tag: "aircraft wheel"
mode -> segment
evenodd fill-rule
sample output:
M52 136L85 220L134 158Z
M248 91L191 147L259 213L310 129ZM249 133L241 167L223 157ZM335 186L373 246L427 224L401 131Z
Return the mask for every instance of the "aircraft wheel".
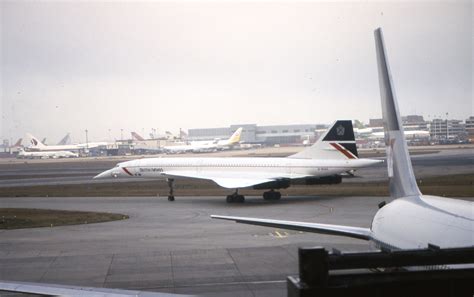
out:
M280 200L281 198L281 193L279 192L274 192L273 196L273 200Z
M168 201L175 201L175 197L173 196L168 196Z
M268 191L263 193L263 199L266 200L277 200L281 199L281 193L279 192L272 191Z
M244 203L245 201L245 197L242 195L238 195L235 197L235 201L239 203Z
M270 199L271 193L272 192L264 192L263 195L263 199L266 200L270 200L271 198Z
M228 195L226 198L226 202L229 203L233 203L234 201L233 196L232 195Z

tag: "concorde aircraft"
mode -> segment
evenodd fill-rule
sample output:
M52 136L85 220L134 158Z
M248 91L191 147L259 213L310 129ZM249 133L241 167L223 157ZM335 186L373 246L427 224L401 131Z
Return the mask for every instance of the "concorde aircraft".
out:
M375 38L376 48L386 147L390 194L395 200L381 207L374 216L371 228L365 228L305 222L213 215L212 218L230 220L241 223L327 234L344 236L373 241L379 247L394 249L408 249L425 248L430 244L445 248L474 246L474 204L471 202L421 194L416 182L405 139L389 68L381 28L375 30Z
M167 178L170 189L169 200L174 201L173 188L174 178L180 177L212 180L221 187L235 189L234 193L227 196L227 202L244 202L244 196L237 193L239 188L253 187L255 189L271 189L263 194L263 198L267 200L277 200L281 198L281 193L273 190L288 187L296 180L305 184L329 184L341 182L341 174L355 169L372 165L382 162L381 160L359 159L357 152L351 120L341 120L335 122L327 132L312 146L298 153L285 158L236 158L232 157L208 158L152 158L133 160L117 164L116 167L99 174L94 178L128 177L151 178Z

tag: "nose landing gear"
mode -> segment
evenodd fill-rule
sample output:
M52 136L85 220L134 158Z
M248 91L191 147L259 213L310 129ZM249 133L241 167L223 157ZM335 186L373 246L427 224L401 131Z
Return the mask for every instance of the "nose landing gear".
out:
M169 189L168 201L173 201L175 200L174 193L174 187L173 189L174 183L174 179L169 178L168 177L167 182Z

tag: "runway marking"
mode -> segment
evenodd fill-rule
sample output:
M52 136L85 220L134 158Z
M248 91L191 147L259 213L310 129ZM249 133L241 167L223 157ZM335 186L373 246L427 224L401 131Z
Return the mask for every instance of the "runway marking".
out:
M269 235L275 238L284 238L288 237L289 233L285 231L274 230L276 231L269 233Z

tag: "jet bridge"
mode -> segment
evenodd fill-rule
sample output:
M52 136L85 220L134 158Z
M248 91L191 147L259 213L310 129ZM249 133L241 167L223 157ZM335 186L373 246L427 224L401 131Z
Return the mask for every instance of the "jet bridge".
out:
M299 276L289 276L287 280L288 297L319 296L436 296L474 296L474 247L464 248L442 249L430 244L427 249L407 250L382 250L366 252L350 252L344 253L334 249L330 252L321 247L299 249Z

